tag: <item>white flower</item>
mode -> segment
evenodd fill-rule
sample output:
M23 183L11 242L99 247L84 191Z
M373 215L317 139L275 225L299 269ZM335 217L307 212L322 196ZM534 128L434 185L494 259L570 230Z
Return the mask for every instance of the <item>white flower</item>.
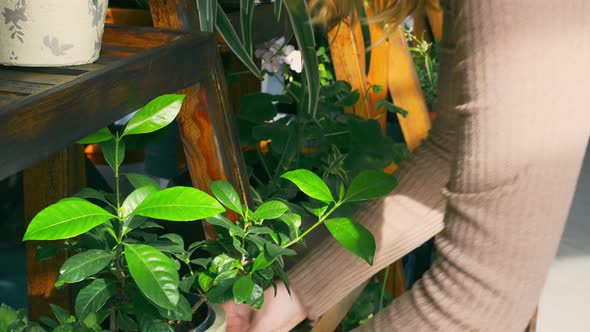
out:
M268 72L275 72L281 69L281 65L285 63L289 64L290 69L299 73L302 71L303 64L301 52L296 50L294 46L290 45L285 45L285 37L271 40L257 47L255 51L255 56L262 60L262 68Z
M298 73L301 73L303 68L303 61L301 52L297 50L293 50L285 57L284 62L288 64L292 70Z

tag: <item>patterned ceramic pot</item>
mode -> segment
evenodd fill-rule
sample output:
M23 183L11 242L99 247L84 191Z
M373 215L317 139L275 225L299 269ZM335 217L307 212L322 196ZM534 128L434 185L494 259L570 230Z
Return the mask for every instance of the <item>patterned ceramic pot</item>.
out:
M0 64L16 66L63 66L84 64L94 62L99 56L108 0L0 0Z

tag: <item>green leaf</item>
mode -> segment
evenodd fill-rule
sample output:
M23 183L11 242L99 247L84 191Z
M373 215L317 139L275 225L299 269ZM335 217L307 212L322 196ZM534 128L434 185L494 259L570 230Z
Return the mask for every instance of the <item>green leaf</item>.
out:
M184 248L184 241L182 237L180 235L172 233L166 233L168 234L161 235L160 238L168 239L169 240L179 245L180 248Z
M108 204L109 203L106 197L105 193L99 191L91 188L85 188L80 191L73 196L76 197L86 199L95 199L103 202Z
M79 144L95 144L103 142L108 140L113 139L113 136L109 129L105 127L94 133L82 139L77 142Z
M273 102L275 98L275 96L265 93L260 92L244 96L240 100L240 108L239 117L256 124L262 124L275 118L278 112L277 108Z
M323 215L326 211L328 209L329 205L324 205L322 204L321 206L317 207L311 204L303 203L302 202L303 207L309 212L315 216L319 217Z
M399 114L403 117L406 117L408 113L407 111L403 109L384 99L381 99L383 100L379 100L376 104L375 107L377 110L383 107L389 112L393 114Z
M95 227L106 222L110 219L116 217L98 206L80 198L66 198L46 208L37 214L30 223L22 240L51 240L64 239L74 237L86 232Z
M130 318L127 314L117 311L116 316L116 321L118 328L124 331L137 331L138 327L134 320Z
M374 199L387 195L397 186L397 182L394 176L378 171L363 171L356 176L352 181L345 195L344 201L358 201Z
M57 321L61 324L65 324L68 318L70 317L70 313L68 312L64 309L59 306L53 304L49 304L50 307Z
M329 231L338 242L353 253L371 265L372 265L376 246L374 237L364 226L348 218L335 218L327 220L324 222Z
M216 24L216 12L217 8L216 4L217 0L197 0L197 7L199 15L199 19L200 29L203 32L213 32Z
M281 177L286 179L292 182L302 191L307 195L318 200L329 203L334 202L334 200L329 188L328 187L321 178L314 173L308 170L302 169L291 171L284 174Z
M207 217L206 219L210 224L222 227L228 229L233 228L231 227L237 226L232 222L226 218L221 215L217 215L215 216Z
M261 309L264 302L264 290L258 284L254 284L253 287L251 294L249 298L246 302L246 304L256 310L260 310Z
M112 139L107 141L100 143L101 150L105 159L111 168L114 170L121 165L125 157L125 143L121 140L117 145L117 141L114 139Z
M132 294L131 296L133 303L133 312L137 317L137 321L139 324L139 330L142 332L175 332L167 321L162 320L162 318L153 305L150 303L142 296L138 294ZM132 296L137 295L139 296Z
M280 201L269 201L264 203L259 207L256 210L251 216L252 219L257 220L265 220L279 218L289 210L288 206L284 203Z
M250 228L249 226L247 233L250 234L269 234L275 231L273 231L273 230L268 227L264 226L251 226Z
M284 215L279 219L282 221L289 226L289 227L291 234L290 234L292 238L299 236L301 224L302 224L302 219L300 215L293 213L288 213Z
M148 197L135 209L134 214L152 218L174 221L185 221L196 220L211 217L226 211L219 202L207 194L195 188L178 186L162 190L153 194Z
M217 284L210 289L207 294L207 298L209 303L224 303L228 301L233 298L232 288L237 278L230 278L228 279L223 279Z
M148 176L142 174L134 173L123 173L123 174L128 180L134 188L138 189L143 187L150 186L154 187L158 189L161 189L159 183L152 178Z
M217 3L216 18L216 26L217 30L232 51L256 77L261 77L262 75L259 69L245 47L241 42L237 34L227 16L224 12L219 3Z
M209 257L207 258L200 258L194 259L190 261L193 264L198 265L206 269L208 267L212 260L213 259Z
M284 0L275 0L274 5L274 9L275 17L280 21L281 14L282 10L282 1Z
M149 133L160 129L168 125L175 119L181 108L185 95L170 94L160 96L151 101L136 113L131 119L123 132L122 136Z
M269 255L270 257L289 256L295 256L296 254L297 253L293 250L288 248L283 248L270 242L267 242L265 246L265 250Z
M148 197L152 194L158 191L158 189L152 186L147 186L135 190L126 198L122 205L122 213L121 217L126 218L131 215L138 206Z
M255 7L254 0L240 0L240 22L242 34L242 38L243 44L246 50L251 57L252 54L252 33L251 29L254 7Z
M145 296L159 306L168 309L174 309L178 303L179 297L178 287L179 285L179 276L173 261L168 257L150 246L142 244L125 244L125 258L131 275L135 281L138 287Z
M95 313L102 308L115 292L115 285L112 281L105 279L96 279L85 287L79 292L75 302L75 311L78 318L83 319L90 313Z
M180 295L178 303L176 307L172 310L163 308L158 308L159 313L165 318L169 320L178 320L191 321L192 315L191 306L188 301L184 296Z
M99 329L100 327L97 323L97 316L95 312L90 312L82 321L81 323L85 325L86 327L91 328L95 328Z
M199 273L198 278L198 283L201 289L206 292L210 289L213 285L214 278L209 274L210 273L206 271L204 272Z
M150 228L163 228L163 227L159 225L152 222L146 222L147 218L139 216L130 216L125 219L123 223L122 231L123 235L127 234L131 231L137 228L143 229Z
M57 282L61 284L66 283L75 283L83 280L90 276L99 272L109 265L114 257L113 253L102 250L91 249L87 251L77 254L67 259L60 269L60 275Z
M254 283L251 276L247 275L239 278L234 284L232 290L236 305L237 304L244 303L251 297L254 286Z
M288 12L293 31L297 41L298 47L302 54L304 65L304 72L306 81L307 93L306 113L315 118L319 96L320 86L319 65L316 51L313 27L309 15L306 0L283 0L283 4Z
M198 275L194 274L189 276L184 276L180 281L179 285L179 289L185 293L189 293L194 284Z
M236 212L241 215L243 215L241 203L239 195L237 192L229 182L221 180L215 181L210 184L211 191L219 201L231 210Z

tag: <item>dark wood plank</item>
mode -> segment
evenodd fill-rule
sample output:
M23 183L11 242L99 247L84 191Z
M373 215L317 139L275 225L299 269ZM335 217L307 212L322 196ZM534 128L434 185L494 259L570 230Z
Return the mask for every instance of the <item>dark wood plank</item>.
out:
M122 45L103 45L101 48L101 56L122 57L127 57L132 56L144 50L146 48L141 48L137 47Z
M24 98L23 96L19 96L9 95L0 94L0 108L6 105L8 105L12 103L15 103L19 101Z
M161 94L174 92L203 80L210 78L212 60L217 54L217 46L212 35L197 34L185 35L165 46L148 50L134 56L110 63L100 69L86 73L69 82L28 97L17 103L12 103L0 109L0 154L4 155L0 162L0 177L12 174L36 161L46 158L52 153L85 136L117 120ZM150 35L149 31L143 30L143 35ZM129 36L131 32L125 31L123 36ZM199 61L194 57L199 54Z
M75 76L67 75L61 75L51 74L40 72L25 71L5 69L0 69L0 79L5 80L33 83L49 84L50 85L61 84L69 81L75 78Z
M47 84L26 82L7 80L0 78L0 91L4 92L13 93L21 95L27 95L41 92L47 90L53 86L52 84Z
M122 25L106 25L102 41L102 45L113 45L128 46L148 49L168 44L171 42L181 38L187 35L172 30L168 31L159 30L147 27L133 27Z
M46 160L40 162L24 171L23 175L25 220L27 225L37 212L63 198L73 195L84 186L85 179L84 156L81 146L73 146L56 153ZM31 241L26 243L27 275L27 291L29 310L29 317L34 320L38 320L41 315L51 316L49 304L56 304L66 309L70 307L72 302L67 289L56 290L54 284L59 272L59 267L63 264L65 257L61 256L54 259L39 261L35 260L36 249L41 241Z

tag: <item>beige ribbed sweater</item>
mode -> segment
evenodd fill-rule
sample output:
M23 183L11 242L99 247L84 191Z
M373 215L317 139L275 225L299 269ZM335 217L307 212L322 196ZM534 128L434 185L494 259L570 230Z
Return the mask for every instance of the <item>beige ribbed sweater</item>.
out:
M289 272L293 287L306 307L310 318L316 319L371 276L436 234L437 259L434 265L415 286L359 330L366 331L523 331L534 312L549 267L554 257L569 209L590 131L590 0L453 0L444 2L445 22L442 51L438 111L440 115L427 141L422 144L397 173L400 186L388 197L369 204L355 217L371 230L378 242L373 267L368 265L345 250L332 239L328 239Z

